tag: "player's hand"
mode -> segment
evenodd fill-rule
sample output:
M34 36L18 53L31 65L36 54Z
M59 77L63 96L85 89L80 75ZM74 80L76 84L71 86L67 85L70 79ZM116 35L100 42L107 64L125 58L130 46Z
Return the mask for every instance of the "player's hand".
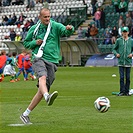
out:
M116 57L119 58L120 56L120 54L117 54Z
M129 54L128 57L131 58L132 58L132 54Z
M39 38L36 42L37 45L41 45L43 42L44 41L40 39Z
M66 28L68 30L72 30L72 25L67 25Z

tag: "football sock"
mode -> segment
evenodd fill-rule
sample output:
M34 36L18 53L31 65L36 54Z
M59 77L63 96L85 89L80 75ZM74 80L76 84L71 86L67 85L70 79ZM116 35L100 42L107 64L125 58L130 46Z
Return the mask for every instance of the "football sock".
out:
M47 91L46 93L43 94L45 95L43 95L46 101L49 94Z
M13 77L12 75L10 80L13 80L14 79L14 75Z
M30 113L32 111L27 108L23 114L24 116L28 116Z

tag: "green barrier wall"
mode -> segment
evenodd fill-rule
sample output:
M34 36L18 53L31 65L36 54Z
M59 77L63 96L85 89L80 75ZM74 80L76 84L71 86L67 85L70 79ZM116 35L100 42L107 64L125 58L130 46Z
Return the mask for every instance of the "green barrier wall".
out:
M99 51L96 43L95 43L91 40L82 39L80 40L61 40L61 51L60 56L61 54L60 61L60 65L64 66L67 65L72 65L70 66L77 65L83 65L82 62L83 59L85 63L85 58L87 58L91 55L98 53ZM14 52L15 50L17 53L17 54L21 53L21 52L24 48L22 44L23 44L22 40L21 42L3 41L7 46L9 50L7 51L10 53Z

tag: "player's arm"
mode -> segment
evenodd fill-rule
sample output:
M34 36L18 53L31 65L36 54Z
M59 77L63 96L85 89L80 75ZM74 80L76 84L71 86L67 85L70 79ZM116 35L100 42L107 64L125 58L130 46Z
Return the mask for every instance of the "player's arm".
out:
M114 43L113 51L112 51L117 58L121 57L119 56L121 55L117 52L119 47L119 42L117 38L115 45Z
M133 56L133 38L131 41L131 55L130 53L129 58L132 58Z
M74 32L74 27L71 25L64 26L64 25L60 23L56 23L58 24L56 25L58 29L59 33L59 35L63 36L66 35L64 36L69 36L73 34Z
M37 43L37 40L33 39L33 34L35 29L35 25L33 26L29 29L29 30L25 39L23 43L24 47L28 49L34 49L36 46L41 44L40 41ZM42 41L41 40L41 42L42 42Z
M19 56L17 54L16 59L16 66L18 69L18 60Z

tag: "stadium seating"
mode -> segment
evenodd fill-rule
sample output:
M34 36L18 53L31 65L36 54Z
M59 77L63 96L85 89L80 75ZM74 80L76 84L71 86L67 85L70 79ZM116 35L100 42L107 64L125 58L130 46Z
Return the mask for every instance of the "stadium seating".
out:
M26 7L27 1L25 0L24 5L15 5L5 6L1 7L0 20L0 24L2 20L2 16L6 15L8 16L13 14L14 12L18 18L21 13L22 13L27 16L26 20L28 19L32 19L34 22L35 17L37 17L40 9L44 6L40 3L35 4L35 7L29 11L26 10ZM84 5L83 2L83 0L55 0L57 1L53 3L49 3L49 9L51 9L51 14L52 18L56 19L59 15L60 17L59 22L64 22L69 15L69 9L66 13L65 16L60 16L62 13L66 8L67 7L78 7ZM12 25L10 26L0 26L0 33L1 31L0 37L0 41L3 40L4 40L5 33L8 33L10 28L15 28L13 29L17 32L22 32L23 25L19 27L15 26L17 25ZM91 1L92 0L88 1L88 11L87 11L89 14L92 13L92 8ZM103 0L98 0L99 4L101 4L102 6Z

